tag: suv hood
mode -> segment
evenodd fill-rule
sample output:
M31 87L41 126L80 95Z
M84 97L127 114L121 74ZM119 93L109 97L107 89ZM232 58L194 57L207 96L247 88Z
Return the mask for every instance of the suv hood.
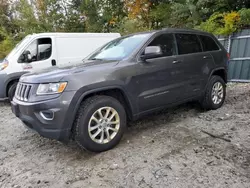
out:
M84 62L78 62L70 63L68 64L60 67L54 66L56 67L50 67L49 69L45 69L25 74L20 78L20 82L29 83L39 84L40 83L45 83L58 82L60 81L66 76L78 73L82 73L86 71L93 70L91 71L96 70L100 71L100 69L106 69L115 66L119 63L118 61L106 60L89 60Z

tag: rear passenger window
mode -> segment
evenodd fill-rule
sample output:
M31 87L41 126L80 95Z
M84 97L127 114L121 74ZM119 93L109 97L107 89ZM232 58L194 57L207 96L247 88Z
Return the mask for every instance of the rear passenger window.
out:
M201 52L202 52L202 50L200 42L197 36L192 34L176 34L176 38L177 42L179 55L186 54Z
M161 35L156 37L148 46L157 46L161 47L163 54L163 56L171 56L176 55L176 49L175 42L173 34L163 34Z
M206 36L201 36L203 35L199 36L201 40L203 46L203 50L206 51L214 51L219 50L219 48L215 41L210 37Z

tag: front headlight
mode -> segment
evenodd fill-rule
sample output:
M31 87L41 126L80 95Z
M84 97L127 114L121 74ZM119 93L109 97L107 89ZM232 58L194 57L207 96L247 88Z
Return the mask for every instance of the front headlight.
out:
M7 68L9 64L9 62L5 59L0 65L0 70L3 70Z
M67 82L62 82L58 83L52 83L44 84L40 84L37 90L37 95L41 95L54 94L62 93L65 89L67 85Z

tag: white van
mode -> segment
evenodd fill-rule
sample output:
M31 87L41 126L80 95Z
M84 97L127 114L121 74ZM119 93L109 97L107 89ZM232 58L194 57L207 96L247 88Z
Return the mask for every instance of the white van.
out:
M22 40L10 53L3 61L0 65L0 99L9 97L11 99L13 98L18 80L24 74L28 72L35 71L51 67L52 66L59 66L64 64L81 60L100 47L108 42L121 36L119 33L43 33L37 34L29 35Z

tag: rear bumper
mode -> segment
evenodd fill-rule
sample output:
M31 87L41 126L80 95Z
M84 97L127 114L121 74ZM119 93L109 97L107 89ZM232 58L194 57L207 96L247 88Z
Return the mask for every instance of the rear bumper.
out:
M54 139L59 141L66 142L70 139L71 135L71 126L64 123L67 119L67 113L69 105L75 93L76 92L65 92L59 97L51 100L34 103L30 103L19 101L15 97L11 103L12 112L29 128L37 132L42 136L47 138ZM45 113L49 113L49 116L44 116Z

